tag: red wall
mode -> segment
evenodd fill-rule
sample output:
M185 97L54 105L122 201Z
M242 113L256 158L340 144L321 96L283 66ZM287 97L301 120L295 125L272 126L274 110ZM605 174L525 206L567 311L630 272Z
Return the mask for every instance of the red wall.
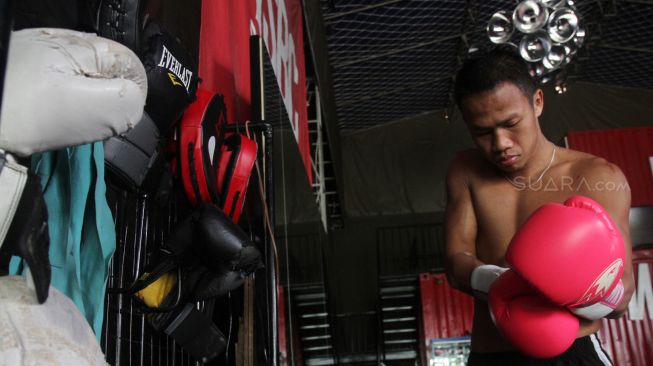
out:
M605 159L619 166L627 177L632 193L632 206L638 206L653 205L653 176L648 158L653 155L653 127L639 127L637 128L626 128L602 130L594 130L568 133L567 138L568 146L573 149L587 152Z

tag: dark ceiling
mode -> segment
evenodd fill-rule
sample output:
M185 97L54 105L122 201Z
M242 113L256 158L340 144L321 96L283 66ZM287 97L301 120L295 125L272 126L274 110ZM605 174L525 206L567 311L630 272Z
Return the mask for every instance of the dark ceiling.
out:
M465 57L470 46L485 48L491 45L485 33L486 23L494 12L501 10L512 11L517 2L513 0L446 0L392 0L380 1L358 0L321 0L338 122L341 132L346 133L438 110L444 111L452 107L451 91L454 72ZM577 6L588 33L585 43L574 62L567 66L568 81L571 88L575 80L620 86L653 89L653 0L632 0L579 0Z

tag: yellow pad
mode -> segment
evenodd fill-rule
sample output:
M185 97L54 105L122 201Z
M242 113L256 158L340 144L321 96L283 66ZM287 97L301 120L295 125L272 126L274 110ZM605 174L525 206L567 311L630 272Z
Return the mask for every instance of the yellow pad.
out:
M177 281L177 274L174 272L167 272L145 288L137 292L136 296L144 302L148 307L155 308L159 308L165 298L175 286ZM150 273L145 273L142 278L146 278Z

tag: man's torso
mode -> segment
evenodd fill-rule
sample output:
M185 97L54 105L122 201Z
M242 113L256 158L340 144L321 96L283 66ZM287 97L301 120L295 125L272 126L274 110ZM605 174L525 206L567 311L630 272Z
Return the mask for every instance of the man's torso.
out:
M477 224L476 255L481 262L507 267L504 256L511 238L524 221L538 208L547 202L563 202L572 195L581 194L589 189L592 183L578 173L572 176L571 172L583 171L583 165L592 164L593 156L561 148L558 160L541 180L525 178L509 180L496 169L483 161L480 155L470 157L473 172L469 178L468 184ZM485 301L476 300L474 317L472 349L478 352L503 351L513 349L499 334L490 317ZM581 321L580 337L596 332L600 326L600 322Z

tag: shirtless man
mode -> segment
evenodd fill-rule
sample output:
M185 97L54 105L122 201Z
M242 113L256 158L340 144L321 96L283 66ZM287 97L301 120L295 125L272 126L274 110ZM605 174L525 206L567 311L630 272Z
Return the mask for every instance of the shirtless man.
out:
M573 195L582 195L592 198L603 206L620 229L626 246L626 258L623 275L625 294L622 301L608 317L617 318L625 312L634 289L629 232L630 191L625 177L617 166L592 155L556 146L543 135L538 120L544 106L543 93L529 75L525 62L511 51L497 50L480 57L469 60L458 73L455 90L457 103L477 149L461 152L450 165L447 176L447 202L445 215L446 267L450 283L456 288L473 295L478 295L471 287L471 273L479 266L489 264L508 268L504 258L509 242L520 226L535 209L548 202L561 202ZM518 353L500 334L491 319L486 301L476 296L469 365L555 364L556 359L540 360L536 362ZM600 348L595 333L600 329L600 320L582 320L576 342L556 360L585 359L588 365L603 365L610 361Z

